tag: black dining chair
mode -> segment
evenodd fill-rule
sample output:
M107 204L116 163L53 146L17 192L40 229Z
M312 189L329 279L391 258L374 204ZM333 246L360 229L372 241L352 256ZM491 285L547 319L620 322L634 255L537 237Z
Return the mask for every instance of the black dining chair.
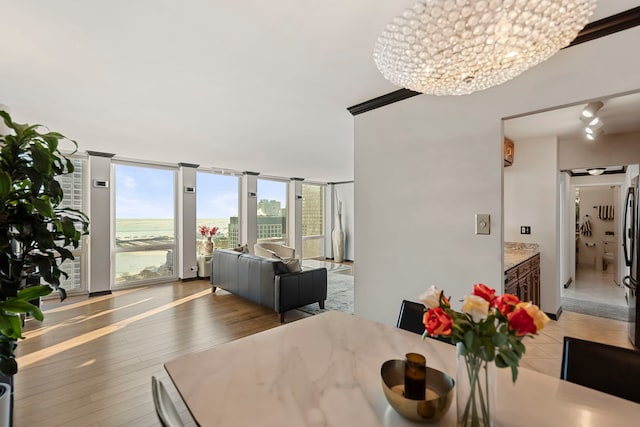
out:
M422 303L418 303L406 300L403 300L401 306L397 324L397 328L403 329L414 333L421 334L424 332L425 328L422 322L425 307Z
M640 403L640 351L569 337L564 337L562 362L560 379L564 380L629 400Z
M152 376L152 391L153 399L157 415L163 427L183 427L184 425L178 412L166 389L161 381L157 380L155 376Z
M402 329L422 335L425 330L424 324L422 322L425 310L425 306L421 303L405 300L403 299L396 327ZM450 339L446 337L441 337L428 337L450 344L452 344Z

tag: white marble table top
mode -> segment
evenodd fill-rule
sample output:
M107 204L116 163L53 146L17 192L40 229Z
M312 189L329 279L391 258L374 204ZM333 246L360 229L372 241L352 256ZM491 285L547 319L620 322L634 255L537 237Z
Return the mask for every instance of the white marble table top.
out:
M335 311L330 311L195 353L180 357L165 364L166 369L197 422L202 426L367 426L416 426L398 415L387 403L381 385L380 368L385 360L402 359L407 352L419 352L426 356L428 365L455 376L455 347L435 340L422 341L419 335ZM509 369L497 369L498 426L577 426L584 427L617 426L638 426L640 422L640 405L529 370L521 367L517 383L512 385ZM455 398L446 416L436 426L455 426Z

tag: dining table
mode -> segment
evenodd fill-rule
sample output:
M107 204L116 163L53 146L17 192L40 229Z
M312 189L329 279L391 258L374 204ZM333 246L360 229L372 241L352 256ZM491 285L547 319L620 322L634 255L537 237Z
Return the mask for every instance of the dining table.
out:
M391 359L404 359L408 352L424 354L428 366L456 377L456 347L434 339L422 339L420 335L360 317L336 311L328 311L201 351L181 356L166 363L165 368L196 422L201 426L255 427L260 426L350 426L363 427L386 426L417 426L414 422L405 419L390 406L384 395L380 371L383 363ZM623 399L520 367L517 381L513 384L510 369L496 369L496 425L520 427L536 426L591 427L614 426L619 427L640 425L640 404ZM456 398L441 419L431 425L456 426Z

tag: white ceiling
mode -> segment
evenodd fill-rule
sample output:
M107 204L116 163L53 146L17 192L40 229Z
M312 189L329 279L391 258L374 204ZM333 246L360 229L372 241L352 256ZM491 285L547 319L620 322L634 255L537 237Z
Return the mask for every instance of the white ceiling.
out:
M143 0L99 2L76 0L0 0L0 103L6 104L18 122L42 123L78 141L81 151L91 150L115 153L118 157L171 163L184 162L225 169L258 171L263 174L323 181L349 180L353 178L353 119L345 108L397 89L379 74L372 60L372 49L379 32L390 19L412 4L414 0L316 0L228 1L215 0ZM640 2L625 0L601 0L592 21L637 6Z

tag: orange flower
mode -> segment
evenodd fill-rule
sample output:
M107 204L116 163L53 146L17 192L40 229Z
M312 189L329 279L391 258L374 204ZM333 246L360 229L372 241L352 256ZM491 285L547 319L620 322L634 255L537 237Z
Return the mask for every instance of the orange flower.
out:
M496 292L495 290L481 283L478 283L473 286L472 294L480 297L490 303L490 306L494 306L494 302L496 298L495 294Z
M423 323L425 326L427 333L432 336L437 335L442 335L447 336L451 334L453 321L449 315L445 313L443 309L439 307L427 310L423 317Z
M510 294L504 294L498 297L497 297L494 303L500 313L505 316L515 310L516 305L520 303L520 301L518 297L514 295Z

